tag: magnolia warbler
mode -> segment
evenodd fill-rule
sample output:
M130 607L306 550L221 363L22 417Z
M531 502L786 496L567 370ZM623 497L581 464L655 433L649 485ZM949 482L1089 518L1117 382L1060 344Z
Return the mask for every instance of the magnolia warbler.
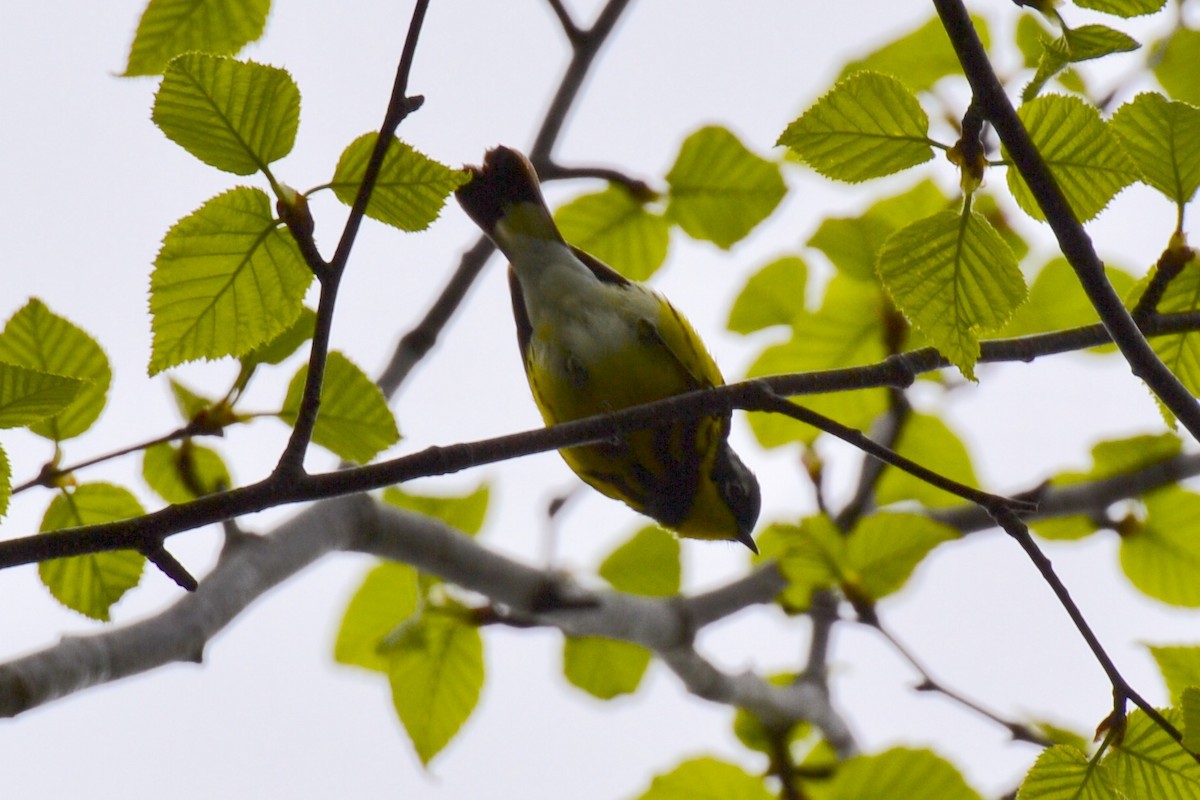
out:
M570 421L723 384L722 374L693 328L666 299L646 286L627 279L593 257L565 243L545 203L534 168L521 153L501 146L486 153L482 167L468 167L473 179L455 192L460 205L510 260L509 281L520 350L532 395L547 424ZM727 414L673 421L604 441L560 450L562 457L577 475L600 492L625 503L686 538L739 541L757 553L751 534L761 508L758 481L727 443L731 415Z

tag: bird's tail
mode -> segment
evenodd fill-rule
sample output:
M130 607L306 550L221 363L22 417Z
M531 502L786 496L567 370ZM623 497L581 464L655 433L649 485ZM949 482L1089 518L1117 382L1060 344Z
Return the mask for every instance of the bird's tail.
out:
M473 179L455 192L457 200L471 219L504 249L506 241L513 236L521 235L539 239L562 240L543 198L536 172L527 158L516 150L500 146L487 152L481 167L467 167Z

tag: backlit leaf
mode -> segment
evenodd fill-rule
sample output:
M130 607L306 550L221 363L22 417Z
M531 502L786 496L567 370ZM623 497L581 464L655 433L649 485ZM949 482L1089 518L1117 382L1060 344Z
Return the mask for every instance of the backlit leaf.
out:
M438 217L450 193L470 179L467 173L447 167L429 158L398 139L393 138L390 142L366 210L367 215L386 224L411 232L424 230ZM374 132L359 137L341 154L331 185L338 199L349 206L353 206L378 136Z
M299 89L285 70L250 62L240 62L229 58L194 52L174 58L168 67L156 96L152 118L167 137L207 164L236 175L250 175L291 152L298 126L300 101Z
M915 92L928 90L942 77L962 74L962 68L941 22L935 15L918 28L897 38L864 57L850 62L843 69L838 80L857 72L869 71L896 76ZM972 23L985 48L989 48L989 29L985 18L973 14Z
M952 528L917 514L875 513L863 518L847 538L845 557L846 580L853 580L870 599L878 600L900 589L925 557L939 544L957 538L959 534Z
M263 31L271 0L150 0L143 12L129 55L124 75L135 76L160 74L172 58L183 53L194 51L219 55L233 55L246 44L259 38Z
M828 284L823 304L817 312L800 314L793 324L793 338L787 342L766 348L749 368L747 378L778 374L840 368L874 363L886 357L888 303L879 286L836 275ZM793 398L803 405L853 427L864 428L887 407L887 390L880 388L822 394ZM748 418L757 439L764 447L774 447L794 441L812 442L820 431L779 414L751 413Z
M470 493L458 496L432 496L411 494L398 487L390 487L383 493L383 500L394 506L439 519L448 525L470 535L476 535L482 526L489 503L490 490L486 483L482 483Z
M205 495L230 488L232 483L228 470L220 456L216 451L198 444L189 438L176 445L169 443L156 444L146 449L143 459L143 477L151 488L167 503L184 503Z
M55 598L64 605L87 616L104 621L110 620L110 608L130 589L139 583L145 560L140 553L129 549L43 561L38 566L39 576ZM62 529L111 522L140 516L145 512L129 490L106 483L92 483L58 494L51 503L43 518L40 529L45 534Z
M1144 523L1122 536L1120 551L1121 566L1127 577L1141 592L1171 605L1193 608L1200 607L1200 496L1173 486L1145 496L1146 516Z
M581 196L558 208L553 216L564 238L571 244L596 257L630 279L641 281L648 279L665 261L669 242L669 226L662 216L650 212L624 187L614 184L600 192Z
M339 352L331 351L328 356L320 397L320 406L311 440L328 449L340 457L358 463L367 463L383 450L399 441L399 433L393 416L381 391L360 368ZM289 386L280 417L289 424L295 424L308 371L307 363L295 375Z
M1126 149L1137 163L1146 182L1180 205L1190 201L1200 186L1200 109L1182 102L1168 100L1158 93L1143 93L1121 107L1113 117L1110 124L1124 142Z
M484 668L482 642L478 629L448 614L427 612L416 623L405 627L402 633L387 651L387 670L395 708L422 764L426 764L449 743L476 706L484 680Z
M978 334L996 330L1005 324L1026 295L1026 287L1012 251L981 214L944 211L908 226L891 235L881 250L878 265L879 276L896 305L930 342L969 378L974 379L974 366L979 354Z
M887 175L930 160L934 156L928 137L928 118L914 95L895 78L872 72L858 72L839 82L811 108L786 128L776 144L786 146L819 173L831 179L856 182Z
M150 306L154 336L150 366L151 374L191 360L243 355L284 332L297 319L312 275L290 234L276 226L268 196L259 189L235 188L208 201L199 209L178 222L165 237L151 277Z
M637 800L771 800L775 795L768 791L761 777L751 775L740 767L711 758L701 758L683 762L668 773L656 776L647 790Z
M1200 646L1192 645L1164 646L1146 645L1155 660L1166 684L1173 705L1178 705L1186 688L1200 686Z
M1166 0L1073 0L1074 4L1082 8L1086 8L1127 18L1149 14L1157 12L1166 4Z
M391 635L400 633L399 628L417 611L419 601L418 572L410 565L397 562L383 561L370 571L352 597L343 615L335 644L334 657L339 663L381 672L387 672L387 659L383 642Z
M1194 106L1200 106L1200 81L1195 80L1200 71L1200 30L1179 27L1169 37L1153 70L1159 82L1172 98L1189 103Z
M786 192L786 187L777 164L762 158L750 151L727 129L710 125L697 131L685 140L673 166L666 176L670 189L667 217L693 238L712 242L726 250L743 238L775 209Z
M30 425L60 412L74 401L83 387L83 382L71 378L45 373L6 363L0 363L0 428L10 428Z
M11 317L0 335L0 362L17 365L41 372L79 380L78 393L70 404L47 419L32 424L30 428L34 433L56 441L70 439L88 430L104 408L111 379L111 370L107 356L92 337L69 321L53 313L41 300L31 299Z
M867 754L855 756L840 764L831 780L811 783L809 795L813 800L840 800L844 798L936 798L940 800L982 800L981 796L968 785L962 775L954 766L931 751L905 748L894 748L877 754Z
M730 311L726 327L733 332L747 334L776 325L790 325L805 309L805 294L807 282L807 266L803 260L794 256L784 256L765 265L752 275L738 294Z
M1118 138L1103 120L1095 107L1077 98L1063 95L1048 95L1021 105L1018 113L1030 136L1078 219L1085 222L1097 215L1119 191L1140 177L1137 167L1122 147ZM1044 217L1024 179L1015 167L1010 166L1007 173L1008 185L1020 207L1034 218L1042 221Z
M592 637L567 637L564 642L563 665L564 676L573 685L599 699L606 700L635 692L651 661L651 652L640 646L628 642Z
M676 594L679 590L681 582L680 543L676 537L657 526L649 526L640 530L615 550L601 563L598 572L614 589L632 594L661 597Z

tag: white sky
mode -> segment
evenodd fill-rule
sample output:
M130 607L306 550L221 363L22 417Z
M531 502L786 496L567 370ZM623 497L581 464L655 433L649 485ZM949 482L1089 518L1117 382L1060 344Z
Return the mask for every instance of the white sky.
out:
M636 697L604 705L564 684L556 633L486 631L488 676L481 704L456 741L424 773L396 721L382 678L333 666L330 653L338 619L368 559L343 556L325 560L262 600L208 647L204 666L176 666L50 705L0 725L0 767L9 796L172 797L382 795L424 799L519 794L528 798L637 796L653 776L691 755L716 752L756 770L763 763L737 746L728 729L732 711L688 697L669 673L655 665ZM162 235L174 221L235 182L169 143L148 120L156 79L119 80L141 3L8 3L0 13L1 320L35 296L100 339L114 366L114 387L98 427L66 451L72 461L165 432L177 424L164 379L148 380L147 275ZM658 182L684 136L705 123L727 124L760 153L826 87L844 60L931 14L928 2L672 2L636 1L598 65L555 150L563 162L611 163ZM943 548L900 596L881 607L884 620L949 685L1007 716L1049 718L1087 732L1107 713L1110 696L1099 669L1016 547L992 532ZM543 2L438 0L429 13L410 87L427 102L399 131L406 142L450 165L473 162L497 142L526 148L565 62L566 48ZM925 406L946 412L971 443L980 476L997 490L1026 489L1058 469L1085 467L1090 441L1157 429L1160 421L1146 394L1116 362L1063 357L1031 365L982 369L982 385L952 394L924 391ZM379 123L411 8L409 3L296 1L274 9L263 41L243 55L291 70L303 95L296 151L276 167L277 176L300 189L326 181L343 146ZM526 429L538 423L516 356L501 263L492 262L435 353L413 376L395 407L405 439L395 452ZM1006 743L1001 729L940 698L911 692L912 674L870 633L846 625L837 633L834 668L839 701L868 752L902 742L936 746L988 794L1007 790L1037 751ZM381 368L396 339L422 314L475 231L452 206L430 231L414 236L367 224L343 287L334 343L371 373ZM656 282L693 321L730 376L737 376L767 339L746 342L722 332L731 294L757 266L807 240L824 213L860 209L880 186L831 187L791 168L792 193L762 233L726 252L674 238L671 261ZM1139 641L1185 641L1196 615L1137 600L1118 573L1113 537L1099 536L1081 544L1049 548L1057 566L1130 680L1156 702L1165 696ZM553 453L417 486L450 492L492 479L496 489L485 537L489 545L537 564L544 549L543 504L575 481ZM28 567L0 573L0 659L100 627L56 605ZM728 669L789 670L803 658L807 626L766 613L744 615L709 632L704 649ZM1145 191L1126 191L1093 230L1101 253L1131 268L1154 261L1172 222L1171 209ZM566 569L590 566L642 522L611 501L588 495L565 517L557 550ZM795 470L795 451L762 452L739 423L735 443L764 483L766 521L810 512L813 498ZM264 420L217 443L240 481L254 480L272 465L286 429ZM726 547L684 542L688 586L708 587L745 569L744 555ZM118 623L141 618L177 598L179 590L154 571L113 612ZM34 437L6 430L1 438L19 483L36 471L51 449ZM210 563L219 538L208 530L172 538L170 549L198 574ZM0 536L33 532L49 496L28 492L15 500ZM315 204L318 242L329 253L345 211L326 197ZM149 504L134 458L80 477L131 484ZM226 385L233 368L217 363L177 371L192 386ZM276 407L295 364L254 391L247 407ZM599 186L581 182L549 190L554 203ZM852 475L844 447L826 450L837 474ZM956 178L940 159L925 170L949 188ZM259 531L291 513L285 509L245 521ZM309 463L328 468L334 459L320 452Z

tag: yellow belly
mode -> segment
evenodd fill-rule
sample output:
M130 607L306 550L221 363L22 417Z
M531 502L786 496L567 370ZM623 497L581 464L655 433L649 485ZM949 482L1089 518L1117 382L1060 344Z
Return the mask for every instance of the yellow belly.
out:
M685 320L659 297L638 287L639 303L605 303L608 313L589 313L579 319L559 315L555 325L534 326L526 354L526 368L534 398L547 424L579 419L653 401L723 382L715 364ZM678 421L601 442L560 451L566 462L582 479L607 496L620 500L672 528L678 528L703 493L702 504L710 503L712 465L728 422L717 416ZM658 318L647 318L644 300L648 297ZM721 520L721 536L725 536L726 521Z

